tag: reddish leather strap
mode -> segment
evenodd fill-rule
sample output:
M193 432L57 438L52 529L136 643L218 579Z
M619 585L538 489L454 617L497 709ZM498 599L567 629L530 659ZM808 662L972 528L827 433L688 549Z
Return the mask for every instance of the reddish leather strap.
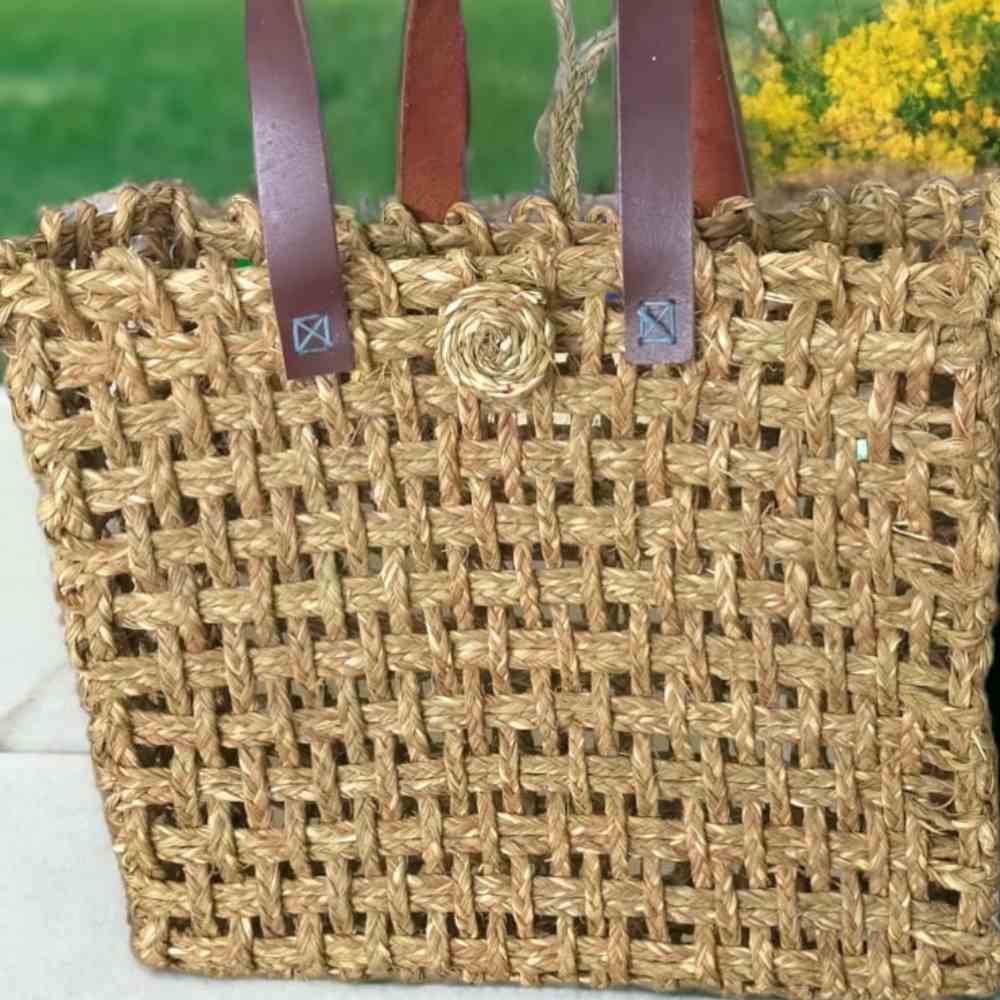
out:
M694 201L701 211L707 211L721 199L737 195L751 195L752 186L741 115L723 28L719 0L698 0L695 15L693 73L693 117Z
M301 0L246 0L246 39L258 191L273 298L279 327L286 374L291 379L349 371L353 366L353 353L336 238L333 197L315 75Z
M690 259L680 261L678 236L691 230L678 208L685 196L705 208L726 195L750 192L750 183L738 107L723 39L718 0L680 0L672 4L647 4L641 0L620 0L622 51L640 56L620 58L620 159L626 283L627 357L644 363L687 360L693 348ZM332 193L319 105L301 0L247 0L247 43L259 191L267 250L286 371L290 379L351 369L353 357L335 233ZM440 221L464 192L469 100L466 50L460 0L409 0L402 76L398 178L399 196L422 221ZM663 238L671 225L675 238ZM675 141L686 133L690 142Z
M400 198L421 221L442 221L451 205L465 196L465 170L468 141L469 95L466 40L460 0L408 0L401 89L397 189ZM692 84L693 122L694 201L704 212L724 197L751 194L751 182L739 105L724 36L719 0L696 0Z
M695 0L672 0L668 3L643 0L618 0L619 37L618 80L619 187L621 203L622 255L627 360L637 364L684 363L693 354L693 214L691 121L692 99L692 58Z
M469 115L468 73L465 35L460 0L408 0L401 82L399 121L397 193L400 199L420 221L443 221L450 207L465 196L465 170Z

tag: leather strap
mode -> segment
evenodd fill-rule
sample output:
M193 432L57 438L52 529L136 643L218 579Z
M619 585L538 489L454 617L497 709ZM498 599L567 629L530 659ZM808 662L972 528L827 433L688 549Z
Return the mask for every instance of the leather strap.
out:
M334 203L314 69L301 0L246 0L246 40L258 191L273 298L279 327L286 375L290 379L350 371L354 361L335 230Z
M695 17L693 79L693 116L694 200L700 211L707 211L723 198L739 195L749 196L753 189L739 103L726 43L719 0L698 0Z
M398 196L420 220L442 222L450 206L465 196L470 103L466 40L460 0L408 0L401 84L397 186ZM692 87L693 119L694 203L704 212L724 197L751 194L752 184L738 99L725 40L719 0L698 0L696 7Z
M691 128L693 35L696 0L649 2L645 0L618 0L619 37L618 80L619 187L621 202L622 253L627 360L637 364L685 363L693 355L693 201Z
M674 4L647 4L640 0L619 0L622 55L619 59L619 143L627 328L627 358L644 364L687 360L693 351L691 261L677 261L680 233L694 234L677 209L686 191L703 209L725 196L751 191L738 104L723 36L718 0L681 0ZM286 372L290 379L350 370L353 356L336 240L331 184L314 73L301 0L246 0L248 61L261 212ZM422 221L440 221L464 192L469 105L466 48L460 0L408 0L400 109L398 185L400 197ZM694 58L689 47L676 44L681 37L693 40ZM650 97L664 94L658 114ZM676 138L688 133L693 150ZM688 93L687 113L683 113L681 92ZM674 239L663 238L672 224Z
M465 33L460 0L408 0L401 84L399 119L397 192L400 199L420 221L442 222L450 208L465 196L465 173L469 118L469 88Z

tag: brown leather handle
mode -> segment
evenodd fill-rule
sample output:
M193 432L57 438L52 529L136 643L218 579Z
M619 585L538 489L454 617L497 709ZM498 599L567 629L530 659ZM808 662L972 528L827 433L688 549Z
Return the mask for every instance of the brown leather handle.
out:
M693 119L692 134L694 173L694 202L705 212L723 198L752 193L752 181L739 102L726 41L719 0L698 0L695 11L692 90Z
M742 127L718 0L673 0L669 3L654 3L643 0L618 0L619 42L619 188L621 201L622 259L627 360L637 364L686 363L694 354L693 241L692 201L703 211L724 197L750 193L751 185Z
M286 375L291 379L349 371L353 366L353 352L335 230L334 200L315 74L301 0L246 0L246 39L258 191L273 297ZM442 220L449 207L463 196L468 123L468 79L460 0L409 0L402 80L399 163L399 194L421 220Z
M246 42L258 192L272 291L286 374L291 379L349 371L353 366L353 352L335 230L334 202L314 69L301 0L246 0Z
M332 191L313 66L301 0L246 0L248 61L261 213L286 372L290 378L350 370L353 356L335 234ZM660 149L660 221L676 220L676 198L661 196L666 187L706 207L725 195L750 192L747 162L717 0L682 0L674 14L688 21L687 5L693 5L692 31L682 28L695 48L673 67L688 74L684 81L651 58L652 69L640 67L628 92L639 95L621 103L630 120L660 120L678 125L678 81L688 98L685 129L690 142L665 144L665 135L651 141ZM469 104L466 50L460 0L408 0L400 108L398 184L400 197L424 221L439 221L464 193ZM670 338L689 329L690 298L684 268L679 265L651 297L655 277L627 267L628 355L632 360L689 357L691 344L667 347L642 334L643 321L654 331L667 322ZM626 223L625 186L633 206L649 199L653 186L640 189L630 175L652 173L652 167L633 167L650 147L650 132L645 126L647 140L629 138L621 147L623 171L623 223L629 234L626 260L663 260L663 254L647 256L654 238L649 223ZM672 5L621 1L651 31L670 31ZM658 42L646 38L645 46L663 52L670 39L662 34ZM657 115L647 99L656 94L667 95ZM691 100L695 109L695 128L690 127Z
M465 170L469 117L469 89L465 34L460 0L408 0L402 68L399 119L397 195L420 221L443 221L450 207L465 196Z
M672 0L668 3L618 0L618 95L619 181L627 360L636 364L682 363L690 359L693 346L693 189L691 133L693 38L696 0Z
M408 0L401 87L397 181L398 196L421 221L442 221L450 206L465 196L466 182L465 170L470 108L466 40L460 0ZM724 197L750 194L752 187L738 100L725 41L719 0L696 0L692 72L693 129L693 199L705 211Z

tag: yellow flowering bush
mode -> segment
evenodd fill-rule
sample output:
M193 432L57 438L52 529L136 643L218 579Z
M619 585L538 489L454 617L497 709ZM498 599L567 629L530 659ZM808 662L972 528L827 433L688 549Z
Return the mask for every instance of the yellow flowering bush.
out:
M760 89L744 97L742 103L744 118L748 126L756 160L772 171L798 172L812 166L821 156L821 129L805 95L794 91L778 59L770 54L755 72Z
M885 0L881 19L861 25L824 48L815 45L810 51L768 52L755 70L756 91L744 99L744 111L759 164L773 171L796 172L826 159L853 162L882 158L951 173L968 173L978 164L1000 160L1000 117L995 109L1000 98L1000 0Z

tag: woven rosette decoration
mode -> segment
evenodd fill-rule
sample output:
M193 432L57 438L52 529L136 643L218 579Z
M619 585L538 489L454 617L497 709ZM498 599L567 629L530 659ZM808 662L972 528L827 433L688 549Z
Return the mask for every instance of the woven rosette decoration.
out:
M88 206L45 214L35 237L0 244L0 335L9 354L6 383L40 499L68 645L89 719L94 764L125 886L135 954L149 965L210 974L626 985L801 997L909 998L988 993L1000 986L995 753L983 691L994 611L1000 355L1000 186L964 192L935 180L907 198L875 182L769 214L744 197L722 202L697 222L694 251L695 359L684 365L634 365L625 360L619 223L605 207L580 218L541 198L526 199L501 223L459 203L443 224L420 224L398 203L369 226L342 212L338 224L356 366L351 374L288 382L283 373L257 208L239 197L220 215L196 210L183 188L124 189L110 215Z
M490 401L517 400L539 386L550 369L554 368L552 355L553 327L546 314L544 294L533 290L523 290L516 285L484 282L465 289L443 311L436 352L437 367L459 387Z

